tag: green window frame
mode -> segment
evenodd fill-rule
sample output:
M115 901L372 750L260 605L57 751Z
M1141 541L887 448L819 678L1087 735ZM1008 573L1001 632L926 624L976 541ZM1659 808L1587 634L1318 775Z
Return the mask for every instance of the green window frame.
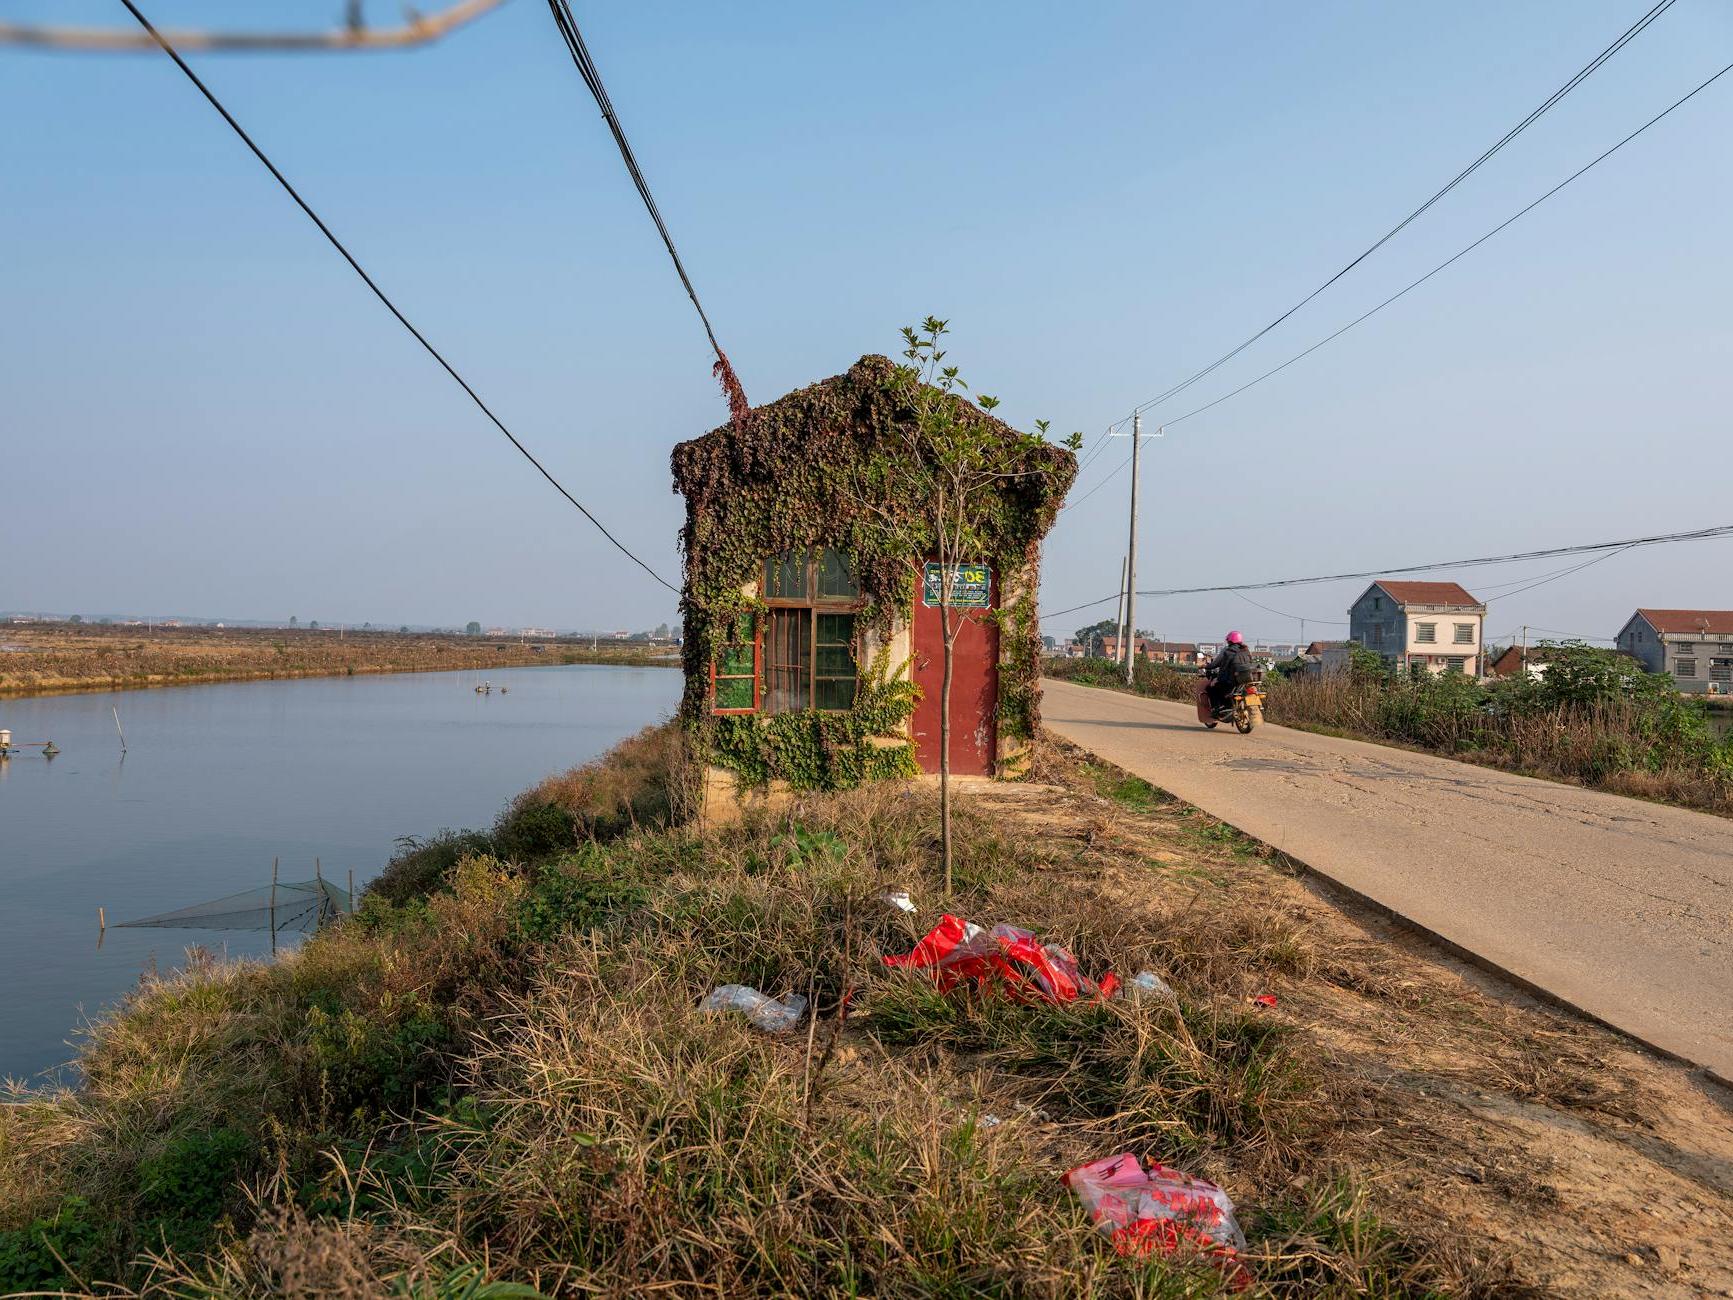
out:
M712 712L719 714L756 713L760 702L760 670L761 648L754 614L744 613L739 616L730 638L721 648L711 667Z
M763 656L763 688L760 704L765 713L775 714L807 710L846 711L854 707L858 687L857 614L861 604L859 586L847 557L831 548L820 547L793 551L765 559L762 596L769 608Z

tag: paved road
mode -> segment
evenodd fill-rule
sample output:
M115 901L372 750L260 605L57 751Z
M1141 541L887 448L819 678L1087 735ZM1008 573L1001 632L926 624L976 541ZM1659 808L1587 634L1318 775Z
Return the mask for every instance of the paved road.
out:
M1378 746L1271 726L1242 737L1229 728L1203 729L1193 707L1047 680L1042 714L1049 728L1502 968L1637 1037L1733 1080L1733 821Z

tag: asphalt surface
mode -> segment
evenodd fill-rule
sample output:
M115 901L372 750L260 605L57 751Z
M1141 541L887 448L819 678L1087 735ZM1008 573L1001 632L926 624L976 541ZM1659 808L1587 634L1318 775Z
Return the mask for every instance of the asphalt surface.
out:
M1060 735L1268 844L1493 965L1627 1033L1733 1081L1733 821L1380 746L1266 725L1243 737L1227 725L1206 731L1190 706L1049 680L1044 683L1043 721Z

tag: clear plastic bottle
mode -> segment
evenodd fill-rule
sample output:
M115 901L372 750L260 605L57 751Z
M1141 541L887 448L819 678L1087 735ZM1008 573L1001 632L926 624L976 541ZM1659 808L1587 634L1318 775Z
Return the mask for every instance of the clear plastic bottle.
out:
M708 994L700 1004L701 1009L708 1011L736 1010L742 1013L755 1027L768 1032L786 1032L799 1024L806 1012L808 1001L804 995L792 994L780 1001L747 986L731 984L719 987Z

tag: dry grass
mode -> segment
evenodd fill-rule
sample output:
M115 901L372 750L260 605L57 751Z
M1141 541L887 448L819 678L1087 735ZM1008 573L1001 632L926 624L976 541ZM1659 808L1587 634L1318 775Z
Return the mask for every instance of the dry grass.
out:
M1595 1028L1497 996L1407 942L1365 928L1316 899L1266 851L1131 779L1050 746L1040 785L988 787L960 804L958 893L937 897L931 792L886 786L818 799L718 835L644 828L534 864L461 854L275 965L218 966L153 985L95 1032L84 1090L0 1113L0 1250L81 1197L92 1240L61 1230L87 1287L132 1295L481 1295L505 1280L550 1294L1192 1296L1217 1292L1210 1269L1116 1258L1056 1180L1072 1163L1128 1147L1219 1180L1239 1202L1262 1288L1281 1295L1614 1294L1635 1282L1733 1283L1728 1251L1711 1245L1733 1197L1704 1173L1733 1150L1703 1146L1716 1110ZM1090 971L1158 969L1180 998L1060 1008L954 995L883 967L946 908L983 921L1010 920L1070 944ZM819 1012L805 1033L777 1037L695 1008L702 993L724 981L810 996ZM1677 1216L1677 1231L1585 1212L1582 1198L1636 1189ZM632 805L631 786L600 775L562 778L544 791L587 807ZM1691 1259L1632 1272L1620 1252L1702 1240ZM163 1202L163 1186L216 1189L193 1224ZM923 910L913 919L876 901L885 888L910 888ZM243 1132L249 1155L232 1160L209 1134ZM1245 1001L1263 991L1280 996L1274 1012Z
M592 653L588 643L479 638L452 634L401 634L392 632L265 629L159 628L149 632L131 627L55 624L0 627L0 643L19 648L0 653L0 696L136 688L204 682L419 671L476 670L589 662L631 664L674 662L665 650L659 659L642 647L603 646Z

